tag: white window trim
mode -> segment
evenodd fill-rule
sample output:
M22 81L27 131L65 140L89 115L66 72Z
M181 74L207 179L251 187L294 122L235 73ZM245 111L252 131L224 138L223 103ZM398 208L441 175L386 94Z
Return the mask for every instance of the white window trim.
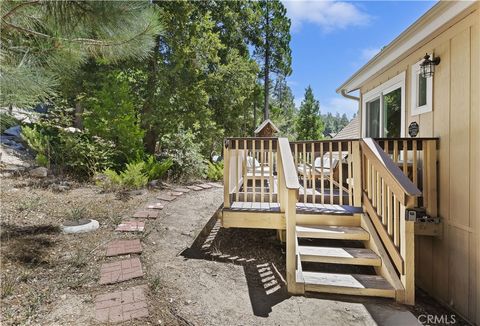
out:
M420 72L420 65L423 60L421 60L415 64L411 66L411 89L410 93L411 103L411 116L414 116L432 111L433 91L433 77L426 78L427 84L426 86L427 90L426 99L426 104L422 106L417 106L418 88L418 76ZM432 57L432 54L429 55Z
M366 106L367 102L379 97L381 102L381 108L383 108L383 95L400 87L401 89L401 132L400 136L405 138L405 123L406 119L405 108L405 77L406 73L404 71L382 84L371 90L363 95L362 100L362 137L366 137ZM380 121L383 121L383 110L380 110ZM384 137L382 129L380 137Z

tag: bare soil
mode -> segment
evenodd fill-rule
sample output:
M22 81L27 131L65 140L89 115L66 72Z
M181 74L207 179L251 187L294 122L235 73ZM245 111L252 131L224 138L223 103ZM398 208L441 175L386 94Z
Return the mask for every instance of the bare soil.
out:
M152 201L160 192L156 190L144 191L137 195L128 196L102 192L95 186L72 184L69 191L53 192L42 182L26 178L1 178L1 185L1 314L0 325L94 325L94 299L97 294L116 291L142 284L148 285L148 298L150 317L125 324L132 325L372 325L414 325L417 319L404 307L389 300L326 296L295 297L288 295L284 280L284 248L277 239L274 230L221 229L213 216L222 203L223 189L217 188L189 193L165 205L158 220L146 220L146 232L142 235L119 234L112 231L122 218L129 217L139 208ZM105 246L111 239L141 237L144 250L141 257L145 278L107 286L98 285L99 272L102 262L118 259L105 257ZM97 219L101 227L95 232L82 234L61 234L59 225L73 216L77 218ZM417 308L422 314L425 309Z

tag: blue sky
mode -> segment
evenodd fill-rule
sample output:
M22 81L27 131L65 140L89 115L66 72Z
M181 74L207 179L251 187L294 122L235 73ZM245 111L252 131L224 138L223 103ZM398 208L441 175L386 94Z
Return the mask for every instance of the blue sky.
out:
M332 112L346 113L351 118L357 107L356 102L344 98L335 92L336 88L340 85L366 62L435 4L434 1L319 1L291 1L282 1L287 9L287 14L292 21L292 75L287 79L294 94L297 106L301 103L305 89L309 84L312 86L315 96L320 102L321 113Z

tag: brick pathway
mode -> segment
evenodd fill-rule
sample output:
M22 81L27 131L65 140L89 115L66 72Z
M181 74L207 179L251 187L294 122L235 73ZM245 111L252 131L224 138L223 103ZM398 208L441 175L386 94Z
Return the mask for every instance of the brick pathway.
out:
M129 254L137 253L141 253L142 251L142 247L141 243L139 239L134 239L132 240L114 240L109 243L106 250L106 256L113 256Z
M159 217L159 212L156 210L142 210L135 212L133 216L135 218L151 218L155 219L155 218ZM163 206L162 207L163 209Z
M149 209L154 209L161 210L165 207L164 206L162 203L150 203L152 204L148 204L147 207Z
M212 188L212 185L206 183L204 184L198 184L197 186L203 189L208 189Z
M183 192L175 191L173 191L169 193L171 196L175 196L177 197L183 195Z
M218 183L211 182L207 183L207 184L217 188L223 188L223 185Z
M109 284L121 282L143 276L142 266L139 258L132 258L103 264L100 271L100 279L99 284Z
M174 196L173 196L165 194L161 194L157 196L157 199L167 201L169 202L174 200L178 197Z
M187 188L191 190L198 191L203 190L203 188L196 186L187 186Z
M144 231L145 223L142 221L125 221L120 224L119 224L115 230L115 231L126 232L142 232Z
M137 287L118 292L99 295L95 298L95 313L96 319L100 322L118 322L131 320L136 318L147 317L149 315L143 287Z
M180 192L187 193L191 190L187 188L177 188L173 189L173 191L178 192Z

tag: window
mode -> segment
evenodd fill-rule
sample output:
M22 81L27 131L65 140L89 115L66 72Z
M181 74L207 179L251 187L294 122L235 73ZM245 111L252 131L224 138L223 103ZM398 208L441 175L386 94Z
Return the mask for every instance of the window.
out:
M404 126L405 117L404 106L405 73L403 72L364 95L363 100L363 136L366 137L378 138L382 137L395 138L401 137L405 135Z
M432 93L433 77L429 78L422 77L420 73L420 63L424 60L421 60L411 67L411 86L412 84L411 93L411 116L433 111L432 110Z

